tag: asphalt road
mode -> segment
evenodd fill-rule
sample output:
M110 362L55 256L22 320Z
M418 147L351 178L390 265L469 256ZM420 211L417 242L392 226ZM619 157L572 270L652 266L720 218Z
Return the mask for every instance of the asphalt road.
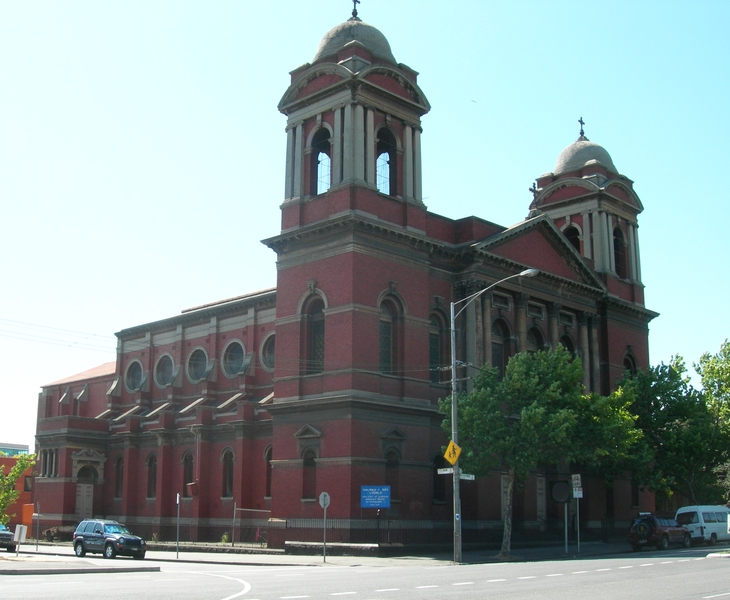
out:
M352 598L356 600L425 599L468 599L497 598L565 600L590 598L596 600L663 598L701 599L730 598L730 563L727 559L707 558L707 548L693 548L569 560L492 564L457 565L433 562L367 564L348 566L325 564L317 566L256 566L166 562L145 559L146 566L160 566L160 572L58 575L21 575L0 577L0 598L11 600L71 600L96 599L111 600L137 598L144 600L280 600ZM91 562L104 563L104 559L91 558Z

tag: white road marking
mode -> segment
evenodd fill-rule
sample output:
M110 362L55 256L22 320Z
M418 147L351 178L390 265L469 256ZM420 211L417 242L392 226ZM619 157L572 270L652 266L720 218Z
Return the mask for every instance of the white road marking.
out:
M357 594L357 592L353 591L348 591L350 592L346 592L332 593L329 595L333 596L337 596L350 595Z
M535 576L523 576L518 578L518 579L523 580L531 579L535 579L537 577Z
M387 592L400 591L400 589L398 588L389 588L385 589L380 589L374 590L377 592Z
M588 572L587 570L583 570L585 571L580 571L572 572L572 574L584 574Z
M415 590L416 589L422 589L435 588L439 587L436 585L426 585L422 586L416 586Z
M627 566L622 566L618 568L620 569L629 569L633 568L633 565L629 565Z
M613 570L610 568L602 568L600 569L596 569L596 572L601 572Z
M565 574L561 573L557 573L553 574L549 574L545 576L547 577L553 577L562 576Z
M214 574L206 574L209 576L222 578L238 582L242 585L244 589L237 593L228 596L220 600L232 600L241 596L248 593L251 589L251 585L247 582L243 580L237 578Z
M456 586L467 585L472 585L475 583L473 582L461 582L457 583L453 583L452 585Z
M654 566L654 563L645 563L638 566L642 567Z
M730 596L730 592L726 593L725 593L708 596L702 597L705 599L709 599L726 596Z
M502 582L507 580L505 579L490 579L492 580L487 580L488 583L497 582Z

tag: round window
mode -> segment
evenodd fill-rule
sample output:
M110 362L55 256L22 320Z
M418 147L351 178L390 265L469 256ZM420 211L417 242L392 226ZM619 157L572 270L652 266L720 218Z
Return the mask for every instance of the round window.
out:
M241 343L234 341L229 344L224 351L223 360L223 368L225 372L229 377L233 377L241 373L242 367L243 369L245 351Z
M132 391L136 391L141 387L142 379L142 366L139 362L135 361L128 366L126 374L125 381L127 388Z
M275 335L272 335L266 339L263 345L261 356L261 362L264 368L268 370L273 370L275 367Z
M191 354L188 361L188 374L191 380L196 381L200 381L205 376L207 367L207 356L204 350L200 349L196 349Z
M158 385L162 387L166 387L172 383L173 365L173 361L169 355L164 355L158 360L155 371L155 378Z

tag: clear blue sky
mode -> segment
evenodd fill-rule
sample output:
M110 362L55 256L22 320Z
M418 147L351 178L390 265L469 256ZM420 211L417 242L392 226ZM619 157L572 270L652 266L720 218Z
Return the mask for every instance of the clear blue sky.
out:
M174 315L184 308L275 286L275 255L259 241L278 233L283 192L285 118L275 109L289 82L288 72L311 60L324 33L349 17L353 4L345 0L207 1L0 1L0 179L2 272L0 303L0 441L33 445L39 386L115 359L115 331ZM608 149L619 172L632 179L646 210L640 217L640 241L647 307L662 313L650 326L651 363L658 364L679 353L690 366L706 351L716 353L730 333L727 321L729 239L727 221L730 115L730 3L725 0L584 2L576 0L435 1L361 0L359 17L383 31L397 60L415 69L433 110L423 118L424 196L429 210L454 218L475 215L506 226L526 217L534 178L553 169L558 153L578 137L578 117L584 117L587 137Z

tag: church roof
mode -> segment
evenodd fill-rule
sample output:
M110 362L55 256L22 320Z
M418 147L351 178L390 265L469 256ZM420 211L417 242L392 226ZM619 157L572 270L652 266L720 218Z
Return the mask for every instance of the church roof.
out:
M354 41L358 42L368 50L373 56L394 64L397 64L390 47L389 43L385 37L379 30L355 17L332 28L323 38L312 62L315 63L335 54L348 44Z
M595 161L611 172L618 173L609 154L603 147L581 135L578 140L570 145L562 151L557 160L553 174L558 175L579 170L591 162Z

